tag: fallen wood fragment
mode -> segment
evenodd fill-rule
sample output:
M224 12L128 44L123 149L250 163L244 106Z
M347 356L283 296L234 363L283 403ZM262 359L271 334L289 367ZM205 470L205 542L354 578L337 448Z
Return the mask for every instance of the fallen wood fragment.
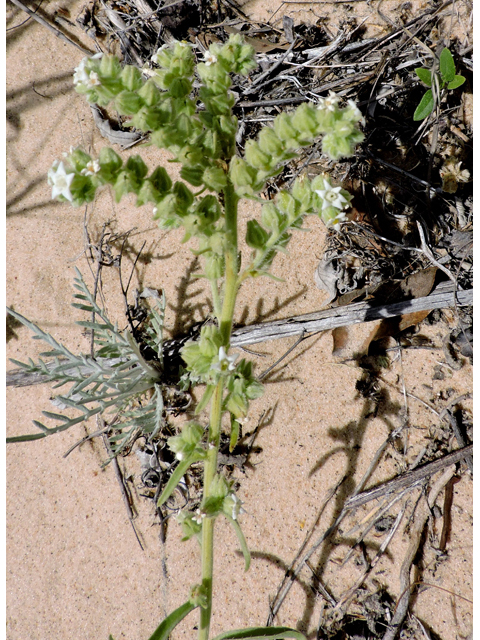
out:
M286 319L252 325L236 329L232 332L231 347L241 347L266 341L302 335L304 336L364 322L369 322L384 318L389 318L419 311L458 306L465 306L473 303L473 289L464 291L454 291L452 283L442 283L430 295L387 305L379 305L377 301L355 303L328 309ZM26 372L22 369L17 369L6 372L6 386L27 386L45 382L49 379L47 374Z

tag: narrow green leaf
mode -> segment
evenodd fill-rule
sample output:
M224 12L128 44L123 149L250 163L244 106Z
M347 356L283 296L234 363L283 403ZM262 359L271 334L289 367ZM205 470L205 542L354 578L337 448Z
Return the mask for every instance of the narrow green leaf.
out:
M434 105L433 95L431 90L428 90L424 95L416 109L413 117L414 121L419 121L424 119L432 112Z
M168 482L158 500L157 505L159 507L166 502L171 495L190 466L194 463L203 459L203 452L194 451L189 457L184 460L180 461L178 465L170 477Z
M235 630L222 633L216 636L213 640L262 640L270 638L280 639L287 638L293 638L296 640L306 640L305 636L301 633L287 627L253 627L251 628Z
M244 557L245 563L245 571L248 571L250 564L251 560L251 556L246 540L238 522L229 516L225 514L225 516L232 525L239 541L242 552Z
M207 405L209 401L213 394L214 388L215 390L215 385L207 385L205 392L200 401L195 409L195 414L198 415Z
M187 601L167 616L157 628L148 640L167 640L172 631L188 614L197 607L189 601Z
M423 68L417 68L416 67L415 72L421 81L425 84L430 87L432 83L431 70L421 67Z
M233 415L231 413L231 429L230 438L229 451L232 453L238 441L240 428L240 425L238 421L234 419Z
M453 57L449 49L444 47L440 55L440 73L444 82L447 83L453 81L455 74L455 65Z
M456 89L457 88L464 84L466 78L461 75L455 75L454 79L446 86L450 90Z

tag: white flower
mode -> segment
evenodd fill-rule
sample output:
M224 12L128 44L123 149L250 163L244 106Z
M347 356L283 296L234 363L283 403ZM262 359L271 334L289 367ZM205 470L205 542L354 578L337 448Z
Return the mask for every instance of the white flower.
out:
M88 61L88 57L84 57L80 63L74 70L73 81L75 85L80 84L87 84L89 76L85 69L86 62Z
M330 91L328 98L320 98L317 105L319 109L326 109L330 111L335 111L339 101L339 99L333 91Z
M86 71L85 67L90 57L84 57L81 61L79 65L74 69L75 72L73 78L74 85L83 84L87 86L93 86L101 84L97 73L93 71L89 73ZM91 59L100 59L103 55L103 53L98 53L91 57Z
M333 207L342 210L348 205L348 201L341 193L342 188L340 186L336 187L332 187L330 183L327 178L324 178L324 189L319 189L314 192L322 199L322 211L329 207Z
M99 172L100 170L100 166L98 160L92 160L88 162L86 166L81 172L82 175L89 176Z
M203 57L204 63L205 63L207 67L217 62L217 57L209 51L208 50L204 52Z
M175 455L177 459L177 460L181 461L183 460L185 456L183 451L177 451Z
M75 173L67 173L63 162L56 161L48 172L48 181L51 186L52 184L52 199L53 199L61 195L71 202L74 200L70 190L70 186L75 176Z
M365 119L363 115L359 109L358 108L355 102L351 99L350 98L347 102L354 120L356 120L360 122L364 125L365 125Z
M328 219L325 223L327 227L332 228L337 231L340 231L341 227L341 224L347 221L347 218L345 212L341 211L339 211L337 215L336 215L334 219Z
M101 85L101 83L98 75L95 71L91 71L88 77L88 80L86 84L89 87L97 86Z
M192 516L192 520L196 522L198 525L202 524L202 520L205 518L206 514L204 513L199 509L197 509L195 513L195 514L197 514Z
M243 502L233 493L229 494L225 500L225 505L227 509L233 520L237 520L238 516L246 512L242 507Z
M218 358L219 359L218 363L213 363L211 368L220 371L230 371L234 370L235 366L235 361L239 354L234 354L229 356L227 355L223 346L220 346Z

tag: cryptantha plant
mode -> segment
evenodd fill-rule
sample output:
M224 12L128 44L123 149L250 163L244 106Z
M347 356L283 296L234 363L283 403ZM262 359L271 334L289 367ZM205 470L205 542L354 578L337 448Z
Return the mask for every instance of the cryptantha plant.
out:
M209 417L205 427L199 419L185 425L180 433L167 441L178 462L157 503L162 506L193 463L203 462L203 498L196 512L185 510L178 516L186 539L196 536L201 547L201 580L192 587L185 603L169 615L154 632L150 639L166 639L177 624L193 610L199 608L198 639L208 640L212 612L214 527L217 517L224 516L231 523L239 539L247 570L251 558L238 521L243 508L230 483L219 473L217 464L223 415L229 416L231 450L236 445L241 420L247 415L250 402L263 393L262 385L255 379L252 363L228 353L237 293L245 279L269 274L274 255L286 249L292 231L301 228L304 215L318 215L329 228L339 229L351 200L350 194L323 175L310 180L305 176L298 177L290 190L280 190L274 200L263 202L260 220L248 220L245 240L252 253L241 267L238 252L238 205L242 198L258 199L267 181L280 173L285 163L296 157L299 149L310 145L322 135L322 151L333 160L351 155L363 136L358 126L363 116L351 100L344 107L333 93L315 103L304 103L291 113L282 113L253 140L246 141L243 157L236 152L237 121L232 111L236 99L230 90L233 74L248 75L256 66L254 50L235 34L224 45L212 44L197 64L194 47L184 41L161 47L153 57L154 69L142 70L126 64L123 68L116 57L100 54L84 59L74 72L75 88L91 103L113 106L135 128L150 135L151 143L170 152L173 161L181 164L180 180L174 182L162 165L150 172L139 154L124 160L110 148L103 148L95 159L80 148L73 149L53 165L48 174L53 197L77 206L93 201L98 188L110 184L118 202L127 193L135 193L137 205L152 203L153 215L162 229L184 228L184 241L195 239L194 253L203 259L203 276L210 284L215 322L203 325L198 341L187 342L181 353L191 379L205 387L195 413L208 409ZM298 631L283 627L263 627L224 632L215 638L304 638ZM152 373L130 355L127 360L139 376L129 391L136 392L136 385L152 385ZM124 348L135 350L131 338L126 338Z

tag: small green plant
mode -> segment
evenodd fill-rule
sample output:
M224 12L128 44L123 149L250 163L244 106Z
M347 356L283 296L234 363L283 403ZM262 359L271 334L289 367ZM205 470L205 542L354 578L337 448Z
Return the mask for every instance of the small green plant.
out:
M197 419L186 424L180 432L167 441L178 462L157 502L163 506L192 464L203 461L203 498L197 511L183 510L178 517L185 539L196 538L200 545L202 565L200 581L192 587L184 604L170 614L153 633L150 640L166 640L176 625L193 610L199 608L198 638L209 640L213 587L214 522L223 515L236 531L247 569L251 558L239 522L243 508L231 485L218 470L217 462L222 428L228 423L232 451L239 437L240 423L248 413L250 402L261 395L264 389L254 376L252 363L228 353L237 293L244 280L269 274L276 253L286 250L292 231L301 228L304 215L318 215L329 228L339 229L352 196L323 175L310 180L305 175L296 179L290 191L280 190L274 200L265 203L259 196L267 180L279 174L284 164L296 156L299 148L309 146L322 135L322 151L334 160L351 155L363 136L358 126L363 116L351 100L343 109L334 93L314 104L303 104L290 114L282 113L253 140L247 141L243 158L236 151L237 118L231 113L236 99L230 90L233 73L246 75L256 67L254 50L235 34L224 45L212 44L198 64L192 46L183 42L161 47L153 58L155 66L148 81L135 66L121 66L116 57L99 54L83 60L74 72L75 89L93 103L105 106L111 103L120 114L130 117L130 125L150 134L151 143L169 151L181 167L181 180L174 183L163 166L150 172L138 154L125 162L112 150L104 147L96 160L80 148L72 149L47 173L54 197L77 206L93 201L97 188L110 184L118 202L126 193L135 193L137 205L152 203L154 217L162 229L184 227L184 241L195 239L194 253L203 258L203 276L210 284L215 322L203 325L198 341L187 342L181 351L191 383L205 387L196 409ZM84 415L67 421L55 414L46 414L61 422L56 431L136 395L154 389L161 375L161 337L163 306L152 317L150 339L158 367L145 361L135 340L128 333L120 334L97 305L78 274L76 282L80 307L102 319L82 325L95 330L101 343L94 359L77 358L18 314L13 314L53 347L49 357L62 357L79 366L71 391L63 397L64 404L81 410ZM243 197L263 202L260 220L248 220L245 240L252 253L241 266L238 248L238 204ZM298 631L284 627L262 627L224 632L215 639L304 638ZM154 436L160 427L161 397L157 393L148 406L154 414L143 426L147 435ZM106 356L117 360L107 373L97 368ZM56 367L57 380L69 380L62 360ZM53 431L38 423L42 436ZM86 364L88 375L80 374L80 364ZM45 363L24 365L46 369ZM199 416L208 410L208 420Z
M426 91L414 113L413 120L418 121L425 119L433 110L436 102L435 95L439 101L441 93L444 89L453 90L461 86L465 81L465 77L456 74L455 64L451 53L448 48L444 48L441 53L438 62L438 69L434 68L430 69L424 67L416 68L415 72L422 82L431 88Z

